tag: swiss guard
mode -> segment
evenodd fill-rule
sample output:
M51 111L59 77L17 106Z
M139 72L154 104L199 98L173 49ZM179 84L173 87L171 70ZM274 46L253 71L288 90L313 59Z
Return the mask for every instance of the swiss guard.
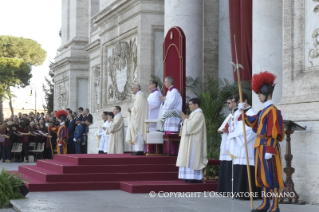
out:
M60 125L57 132L57 154L67 154L67 149L68 133L68 129L65 124L66 118L68 116L68 112L64 110L59 110L56 114L56 116L59 120L60 121Z
M273 103L272 98L275 85L274 83L276 76L266 71L252 76L252 89L257 95L264 108L258 112L257 116L249 116L245 115L245 123L250 126L257 135L254 147L255 153L255 172L256 186L262 188L262 196L263 200L261 205L256 209L252 211L257 212L279 212L279 194L284 185L282 173L280 141L284 140L285 131L281 111L276 108ZM239 103L238 107L239 111L244 109L244 103ZM272 195L272 202L269 200ZM240 115L239 119L241 119Z

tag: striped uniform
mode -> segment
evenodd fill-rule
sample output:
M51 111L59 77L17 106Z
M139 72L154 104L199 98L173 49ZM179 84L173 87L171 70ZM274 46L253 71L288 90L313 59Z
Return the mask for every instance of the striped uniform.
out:
M276 212L280 211L278 205L279 198L277 197L273 198L273 202L274 203L270 204L269 193L267 198L267 193L273 191L274 187L274 181L272 164L271 160L265 160L265 153L269 153L273 154L275 170L276 186L278 192L284 187L284 183L282 175L281 155L281 151L279 142L284 140L285 132L281 111L276 108L272 103L272 102L262 110L258 112L257 116L245 116L245 121L253 130L257 135L254 147L255 151L255 172L256 186L262 187L262 193L263 201L261 205L257 209L261 210L276 211Z
M65 124L61 125L60 125L58 129L57 136L57 154L67 154L67 146L68 134L68 130ZM62 144L62 146L59 146L59 144Z

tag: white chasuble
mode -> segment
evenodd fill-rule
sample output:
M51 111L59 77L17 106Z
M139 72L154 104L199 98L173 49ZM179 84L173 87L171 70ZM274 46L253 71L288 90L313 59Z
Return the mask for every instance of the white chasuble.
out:
M109 127L110 123L107 119L103 124L101 129L99 133L97 134L101 136L100 138L100 142L99 151L103 151L105 153L109 152L108 151L108 143L109 135L106 134L107 131ZM104 131L103 128L106 128Z
M168 90L166 97L166 99L163 106L162 105L163 112L163 116L166 112L173 111L178 112L178 113L182 112L182 98L179 92L176 88L172 87ZM167 118L164 124L164 131L174 132L178 132L181 120L181 119L176 117Z
M149 109L148 119L158 119L158 116L159 112L162 102L159 98L159 97L163 95L156 89L154 89L147 99L148 103ZM156 131L156 123L149 123L149 132Z
M230 155L234 158L233 160L233 164L243 165L247 165L246 158L245 141L244 137L242 121L238 121L239 116L241 116L241 111L236 111L234 115L234 128L233 132L229 132L228 137L229 145L230 143L229 149ZM254 145L256 137L256 133L253 132L252 128L246 125L245 126L247 142L248 155L249 159L249 163L250 167L255 165L254 156ZM251 108L245 113L249 116L253 116L256 115L255 111Z
M203 168L205 168L208 162L207 155L207 148L206 127L204 114L200 108L194 111L190 114L189 118L184 120L181 140L177 159L176 166L179 167L179 179L194 179L201 180L203 177Z
M108 154L123 154L124 152L124 120L120 112L119 114L115 115L115 116L112 122L110 122L109 129L108 127L107 133L109 136L108 150Z
M145 120L148 119L148 111L149 111L147 99L143 92L139 91L135 96L134 100L133 105L131 108L131 112L129 113L128 120L128 127L126 137L126 142L133 145L133 149L135 152L140 151L144 151L144 143L146 140L147 132Z

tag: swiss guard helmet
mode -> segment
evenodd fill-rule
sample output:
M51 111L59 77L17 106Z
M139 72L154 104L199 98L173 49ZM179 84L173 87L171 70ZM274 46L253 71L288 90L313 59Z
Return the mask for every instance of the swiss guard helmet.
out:
M68 112L65 110L60 110L56 112L56 117L62 121L65 121L67 116L68 116Z
M277 77L273 74L266 71L265 72L261 72L258 74L254 74L252 78L252 90L257 94L264 94L266 97L265 101L267 101L268 97L271 93L272 96L275 85L274 82L276 78Z

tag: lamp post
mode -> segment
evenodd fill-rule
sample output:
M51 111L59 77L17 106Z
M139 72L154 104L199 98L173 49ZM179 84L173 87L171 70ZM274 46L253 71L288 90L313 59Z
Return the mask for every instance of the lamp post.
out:
M36 104L37 96L36 89L36 85L34 84L32 84L29 86L33 85L35 89L34 88L35 100L35 115L37 111L36 110ZM30 96L33 96L32 90L32 86L31 89Z

